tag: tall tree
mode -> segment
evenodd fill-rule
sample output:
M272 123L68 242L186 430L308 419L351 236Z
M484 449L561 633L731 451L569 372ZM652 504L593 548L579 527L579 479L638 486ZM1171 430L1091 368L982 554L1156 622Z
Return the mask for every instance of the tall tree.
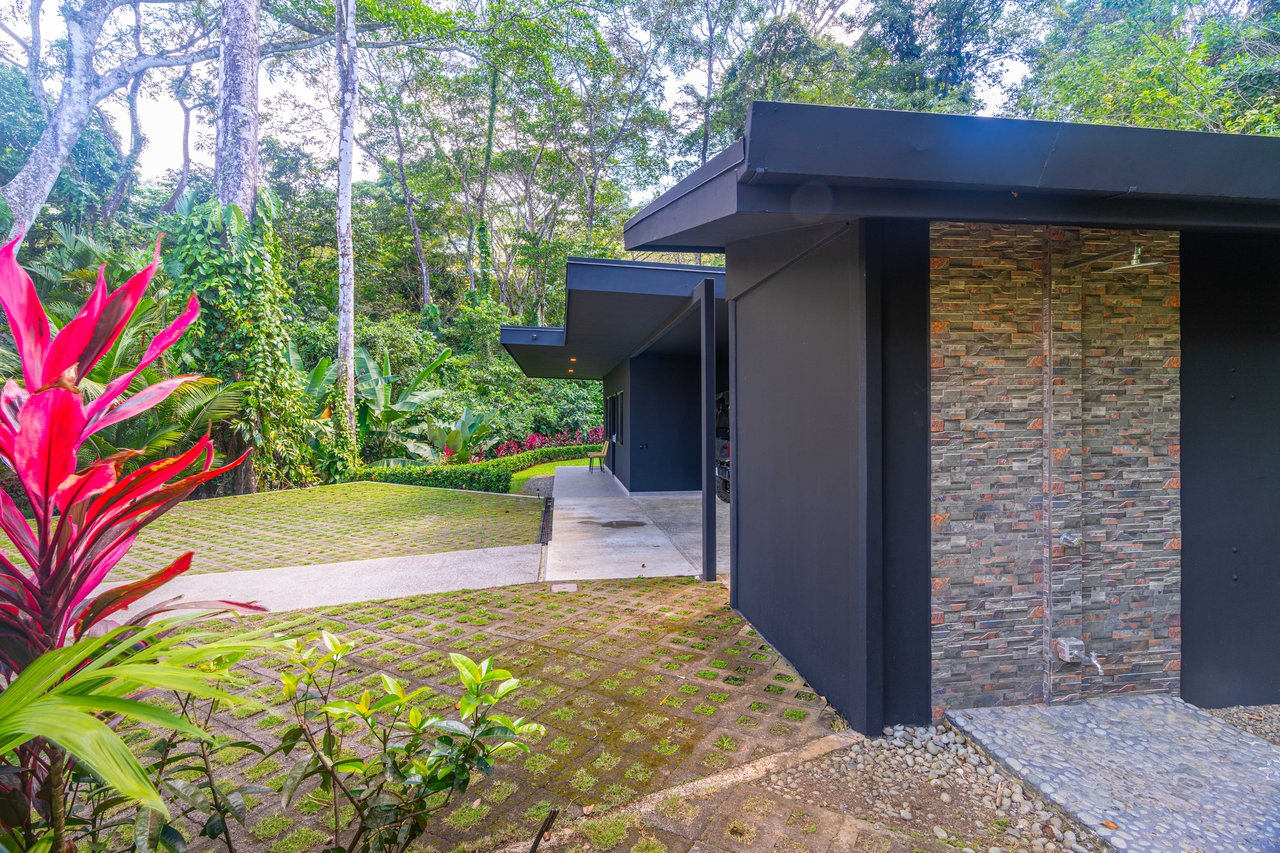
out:
M0 53L24 70L31 94L45 115L44 127L21 168L0 189L0 194L13 217L10 234L25 230L34 222L76 145L96 113L97 106L150 69L185 67L217 58L221 52L217 40L218 26L205 15L205 7L194 0L174 0L164 3L142 2L135 7L121 0L68 0L58 7L63 26L61 35L54 39L42 32L43 0L29 0L27 34L0 23ZM263 42L260 52L264 57L326 43L333 34L300 37L288 28L277 37ZM140 46L130 36L134 28L124 11L130 8L142 16ZM46 74L46 55L59 57L57 74ZM57 81L57 99L45 88L49 80ZM56 41L58 50L45 52L47 47Z
M1031 71L1010 100L1009 109L1016 114L1049 119L1099 122L1224 132L1280 133L1280 3L1237 0L1132 0L1127 2L1048 4L1042 7L1045 39L1026 56Z
M343 394L348 428L355 431L354 299L355 287L351 201L355 145L355 127L358 86L357 67L356 0L339 0L335 5L336 49L335 53L340 102L340 116L337 180L338 310L338 383Z
M247 218L252 219L258 185L259 100L258 85L260 57L260 0L223 0L221 8L221 29L219 66L220 74L217 99L215 158L215 178L218 198L221 203L238 205Z

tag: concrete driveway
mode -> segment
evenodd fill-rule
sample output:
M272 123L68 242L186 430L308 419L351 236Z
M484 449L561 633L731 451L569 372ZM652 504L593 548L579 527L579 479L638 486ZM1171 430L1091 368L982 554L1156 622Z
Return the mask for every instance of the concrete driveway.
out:
M701 545L700 492L672 492L631 495L610 473L575 467L560 467L555 474L552 532L546 555L546 580L553 581L659 576L698 575L701 570ZM728 505L718 502L718 573L727 578L729 567L728 542Z

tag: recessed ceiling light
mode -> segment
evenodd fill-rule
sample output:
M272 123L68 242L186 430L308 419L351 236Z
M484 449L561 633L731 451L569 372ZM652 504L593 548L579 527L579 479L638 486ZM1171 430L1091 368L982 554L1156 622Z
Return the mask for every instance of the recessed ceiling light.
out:
M577 360L577 358L576 357L572 357L568 360L571 362L576 362Z
M569 368L568 371L568 373L573 373L574 371L574 369L573 368Z

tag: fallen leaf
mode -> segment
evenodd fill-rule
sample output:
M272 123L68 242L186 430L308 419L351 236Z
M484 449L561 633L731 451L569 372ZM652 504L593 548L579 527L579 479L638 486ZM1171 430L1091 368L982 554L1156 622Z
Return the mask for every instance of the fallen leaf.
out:
M583 816L590 815L594 810L594 805L586 805L582 807Z
M483 801L478 797L471 805L471 809L478 809Z
M1101 821L1102 826L1110 830L1114 830L1118 829L1118 824L1112 821L1108 820Z

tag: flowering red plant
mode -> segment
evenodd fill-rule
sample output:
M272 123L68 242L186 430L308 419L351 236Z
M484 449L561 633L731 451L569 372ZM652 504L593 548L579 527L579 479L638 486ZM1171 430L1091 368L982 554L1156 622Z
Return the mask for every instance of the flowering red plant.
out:
M145 465L125 476L122 465L138 451L124 451L79 467L81 448L95 432L153 408L194 375L185 375L150 385L132 396L124 397L137 375L174 344L195 319L199 309L194 295L176 320L151 341L139 365L110 382L100 395L86 403L79 384L120 337L155 273L157 260L109 294L101 271L84 308L54 336L30 277L16 264L17 239L0 250L0 298L21 360L23 385L9 379L0 395L0 460L15 472L31 507L34 525L25 518L8 492L0 491L0 526L13 548L0 557L0 673L11 676L44 652L79 636L190 568L191 552L147 578L94 594L114 566L124 557L142 528L186 498L198 486L243 461L243 457L223 467L213 468L214 450L207 436L183 454ZM180 605L175 598L132 615L131 624ZM190 602L184 607L245 607L227 602Z

